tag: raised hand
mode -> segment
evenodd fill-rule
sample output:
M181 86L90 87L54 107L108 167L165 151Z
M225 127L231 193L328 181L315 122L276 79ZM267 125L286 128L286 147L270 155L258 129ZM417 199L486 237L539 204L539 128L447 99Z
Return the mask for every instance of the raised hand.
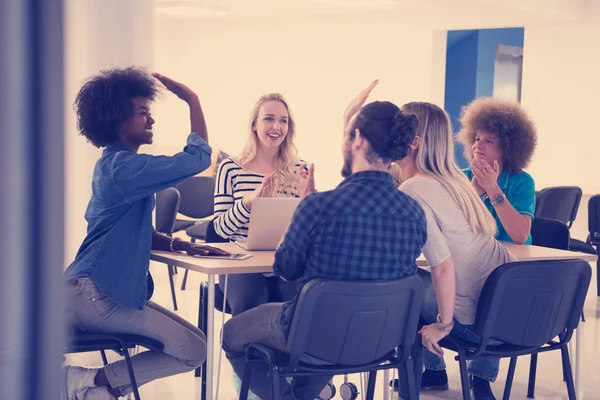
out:
M474 175L473 178L471 180L471 184L472 186L475 190L478 195L481 195L485 193L485 191L479 184L476 177Z
M262 191L260 195L260 197L276 197L277 193L276 185L277 181L277 177L275 173L273 172L266 175L263 182L264 186Z
M152 73L152 76L161 82L167 89L173 93L179 98L187 102L198 98L195 92L185 85L159 73Z
M314 173L314 164L311 163L307 170L306 165L304 162L296 171L296 189L298 194L300 198L304 198L311 193L316 192L315 186Z
M499 175L499 164L495 159L493 167L489 165L488 161L482 160L478 160L474 158L472 161L472 170L477 183L481 188L487 192L491 191L497 186L497 182Z
M344 115L344 134L348 134L350 129L353 124L354 120L370 94L373 89L380 81L376 79L366 88L361 91L352 101L345 110Z
M249 210L251 210L253 200L259 197L274 197L276 176L273 172L266 175L261 184L253 191L244 196L242 201L245 207Z

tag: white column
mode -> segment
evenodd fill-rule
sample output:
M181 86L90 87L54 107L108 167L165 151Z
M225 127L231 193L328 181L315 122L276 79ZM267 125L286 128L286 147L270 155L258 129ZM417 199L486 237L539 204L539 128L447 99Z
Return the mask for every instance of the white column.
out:
M154 65L154 0L65 0L65 127L66 131L65 150L65 267L72 261L86 233L86 225L84 214L90 197L93 168L101 152L80 135L76 128L76 120L73 104L77 92L86 79L103 69L132 66L142 66L151 71Z

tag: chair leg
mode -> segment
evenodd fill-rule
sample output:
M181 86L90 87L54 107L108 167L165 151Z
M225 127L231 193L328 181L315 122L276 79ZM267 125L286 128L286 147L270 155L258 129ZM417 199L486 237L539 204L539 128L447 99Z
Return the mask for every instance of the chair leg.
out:
M132 364L131 359L129 355L128 349L122 343L122 349L124 350L124 354L128 369L128 371L133 392L135 400L140 400L140 397L138 388L134 373Z
M566 364L571 362L569 360L565 358L565 354L561 352L562 371L563 377L563 381L565 382L567 381L566 372Z
M244 371L241 384L240 395L239 400L248 400L249 390L252 374L252 369L253 367L252 363L247 361L244 367Z
M108 365L108 363L105 351L104 350L100 350L101 356L103 363L104 366Z
M185 290L186 288L186 286L188 274L189 271L186 268L184 275L181 287L181 290Z
M409 400L417 400L416 387L416 379L413 362L409 356L405 364L408 386Z
M583 310L581 316L582 322L586 322L584 312Z
M178 310L176 296L173 277L172 270L173 267L169 265L168 267L169 277L170 287L172 296L173 306L175 311L177 311Z
M534 398L535 396L535 385L537 369L537 365L538 353L533 353L532 355L531 353L530 366L529 377L527 393L527 398Z
M275 400L281 400L281 394L280 379L278 366L272 364L271 369L272 391L272 399Z
M503 400L509 400L510 398L510 394L513 382L515 370L516 369L517 357L515 356L516 357L511 357L509 367L507 378L506 382L503 396Z
M566 376L566 380L569 400L576 400L576 395L574 385L573 377L570 360L569 355L568 348L565 344L561 349L561 352L563 356L563 360L564 375Z
M459 353L458 357L461 379L461 383L463 398L463 400L471 400L469 384L468 379L468 373L466 359L464 352L460 348L458 349Z

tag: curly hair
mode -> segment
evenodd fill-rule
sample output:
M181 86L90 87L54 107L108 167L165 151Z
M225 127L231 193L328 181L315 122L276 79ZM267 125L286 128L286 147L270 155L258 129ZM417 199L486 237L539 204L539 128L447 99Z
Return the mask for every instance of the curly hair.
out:
M132 99L136 97L142 97L153 101L160 91L156 80L143 69L135 67L131 67L123 69L113 69L100 71L98 75L91 77L80 89L73 104L77 115L77 127L80 133L88 139L95 147L103 147L116 140L124 123L134 115L134 107Z
M473 157L472 150L477 132L487 132L497 135L503 151L503 169L515 172L520 172L529 164L537 143L537 135L535 126L523 108L518 103L489 97L477 99L462 109L461 120L462 128L458 135L458 139L464 146L465 158L470 161Z

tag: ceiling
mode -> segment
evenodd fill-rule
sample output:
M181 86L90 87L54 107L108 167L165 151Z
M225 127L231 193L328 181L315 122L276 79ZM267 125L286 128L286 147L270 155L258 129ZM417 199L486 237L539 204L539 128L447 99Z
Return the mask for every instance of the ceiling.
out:
M204 19L220 21L227 20L242 22L270 21L281 22L328 17L345 18L358 16L394 19L403 24L421 25L445 29L462 29L507 26L522 26L526 24L566 21L576 19L585 14L586 6L598 0L505 0L501 2L497 0L155 0L157 14L163 17Z

